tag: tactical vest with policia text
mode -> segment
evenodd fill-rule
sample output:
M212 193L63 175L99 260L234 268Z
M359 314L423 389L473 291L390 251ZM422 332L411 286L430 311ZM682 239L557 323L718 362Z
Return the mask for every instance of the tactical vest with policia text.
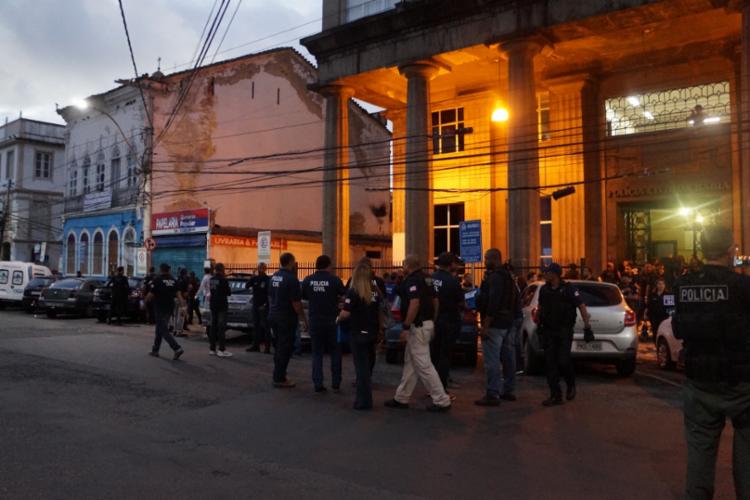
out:
M685 356L686 374L689 379L704 382L727 382L731 384L750 381L750 287L747 277L735 273L727 267L706 264L700 271L679 278L675 284L675 311L672 321L674 337L683 340Z

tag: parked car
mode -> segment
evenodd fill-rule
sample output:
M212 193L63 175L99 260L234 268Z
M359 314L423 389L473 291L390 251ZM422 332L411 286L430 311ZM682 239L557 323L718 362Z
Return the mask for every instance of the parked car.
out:
M231 294L228 299L227 330L232 330L239 331L243 333L250 333L254 324L253 309L252 305L253 293L250 284L251 276L242 274L240 275L231 275L227 277L231 290ZM210 328L211 322L211 313L209 303L209 297L206 297L200 306L202 324L206 329L207 335Z
M29 313L35 312L38 306L39 299L43 290L51 284L56 281L56 277L52 276L46 276L42 277L36 277L31 280L25 288L23 293L22 306L25 311Z
M129 290L128 299L125 314L129 319L141 320L144 316L144 312L141 306L143 298L142 292L143 282L143 278L137 277L128 277ZM108 319L112 301L112 287L109 282L95 289L93 297L93 313L99 322L104 322Z
M7 305L22 305L24 290L31 280L37 277L53 276L48 267L32 263L17 261L2 261L0 264L0 307Z
M93 296L96 289L105 283L101 280L97 279L79 278L66 278L53 283L42 291L39 301L39 308L43 310L49 318L53 318L60 314L77 314L85 317L89 317L93 315Z
M479 334L477 316L477 312L473 309L466 309L463 314L461 330L453 351L454 357L460 357L467 364L471 366L477 366L477 347ZM386 362L392 364L399 363L403 358L405 343L401 338L402 326L400 307L400 297L397 296L391 308L391 312L393 319L393 325L385 332L386 342ZM476 294L478 290L473 290L466 293L467 302Z
M574 339L572 349L572 358L615 364L619 376L630 376L635 372L638 346L636 314L627 304L619 288L614 284L574 280L568 281L577 288L591 316L591 325L596 337L595 341L587 343L583 340L583 323L579 312L574 331ZM525 356L525 370L529 375L542 372L544 353L536 322L539 292L544 282L534 282L527 286L521 297L523 308L522 339Z
M659 368L666 370L684 367L684 357L683 344L682 340L676 339L674 336L672 326L672 318L670 317L662 322L659 326L656 339L657 361Z

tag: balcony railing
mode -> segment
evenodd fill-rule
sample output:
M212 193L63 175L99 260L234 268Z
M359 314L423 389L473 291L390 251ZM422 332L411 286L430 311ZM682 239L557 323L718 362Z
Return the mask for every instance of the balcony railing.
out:
M102 205L101 208L89 208L87 211L84 202L86 195L79 195L72 197L66 197L64 203L66 213L76 212L91 211L130 206L137 202L138 194L137 186L133 186L127 188L115 189L112 193L111 204Z

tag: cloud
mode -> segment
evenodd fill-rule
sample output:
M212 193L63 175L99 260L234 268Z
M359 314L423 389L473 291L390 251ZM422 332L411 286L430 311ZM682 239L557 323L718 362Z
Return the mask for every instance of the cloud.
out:
M0 73L0 121L7 116L13 119L21 109L26 117L62 123L55 111L55 103L67 106L73 99L107 91L115 86L114 79L133 77L133 71L116 0L3 0L0 6L0 34L6 55ZM159 56L165 72L186 69L186 65L174 67L191 61L201 32L214 0L123 0L139 73L155 72ZM320 30L321 0L243 0L216 60L224 59L281 45L298 45L297 39ZM213 46L218 45L238 0L233 0ZM311 21L316 22L296 29L290 29ZM214 55L213 48L209 53L207 63Z

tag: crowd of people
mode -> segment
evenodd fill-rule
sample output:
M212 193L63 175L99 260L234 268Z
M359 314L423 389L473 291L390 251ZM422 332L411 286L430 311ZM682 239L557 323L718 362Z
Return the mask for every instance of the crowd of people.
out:
M253 291L254 332L252 345L246 350L270 352L273 345L274 365L272 380L274 388L291 389L297 385L286 376L299 330L309 330L312 355L312 381L315 393L329 392L325 383L324 352L330 354L330 389L340 393L342 380L342 346L349 343L356 374L354 409L372 410L372 379L378 345L383 341L385 329L394 327L391 307L400 306L401 338L405 346L402 379L387 407L397 409L407 408L418 381L425 387L431 399L428 411L447 412L455 398L450 373L453 351L467 312L478 326L480 317L486 383L485 394L474 402L480 406L498 406L501 401L516 401L515 386L516 369L520 360L521 284L495 248L485 254L485 275L480 288L474 286L472 274L463 272L460 260L450 252L439 255L434 273L428 274L417 257L407 256L402 270L377 277L370 259L363 258L355 267L347 284L335 275L332 260L326 254L317 258L315 272L300 281L296 259L288 252L281 256L279 270L269 277L263 263L248 285ZM173 351L173 359L179 359L185 352L175 338L184 335L186 311L191 310L191 300L207 300L211 314L211 324L207 331L209 338L209 354L219 357L233 356L226 350L225 333L230 287L222 263L207 271L201 283L185 272L173 277L169 264L162 264L158 275L148 277L146 303L155 324L155 340L150 354L158 358L162 342L166 341ZM551 292L540 296L540 324L551 338L570 338L578 308L585 320L588 316L576 290L567 286L560 266L552 265L545 271ZM570 341L547 345L550 395L544 406L562 405L561 376L567 382L567 400L575 399L575 381L570 360ZM306 312L302 300L308 303Z

